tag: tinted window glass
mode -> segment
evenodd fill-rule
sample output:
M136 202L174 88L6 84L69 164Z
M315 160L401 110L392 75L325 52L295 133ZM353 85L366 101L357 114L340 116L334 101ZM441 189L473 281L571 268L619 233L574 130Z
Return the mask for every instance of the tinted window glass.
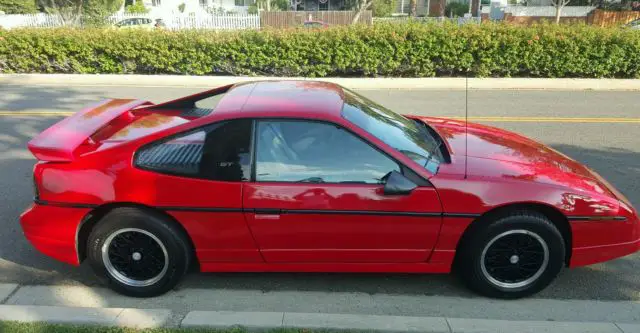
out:
M417 163L424 166L432 173L436 173L441 160L440 151L436 148L437 142L423 124L404 117L377 104L372 101L345 89L345 100L342 112L343 117L376 137L413 160ZM434 152L435 156L431 156L430 152Z
M166 142L145 148L137 154L136 165L151 170L173 174L224 181L235 181L248 180L250 176L250 154L251 120L237 120L212 125L195 132L176 137Z
M317 122L295 121L260 121L257 128L256 173L256 181L315 182L342 183L347 182L375 184L380 183L380 179L390 171L399 171L399 165L388 157L349 132L334 125Z
M227 88L214 95L205 98L197 101L195 105L197 107L195 108L200 108L213 110L218 104L225 95L225 94L228 90L228 88Z

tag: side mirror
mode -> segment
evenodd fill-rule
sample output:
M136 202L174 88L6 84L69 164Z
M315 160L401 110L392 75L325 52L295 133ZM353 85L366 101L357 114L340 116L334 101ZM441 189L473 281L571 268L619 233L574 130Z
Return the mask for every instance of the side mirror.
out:
M384 184L383 193L386 195L405 195L411 193L417 186L416 184L397 171L392 171L383 177Z

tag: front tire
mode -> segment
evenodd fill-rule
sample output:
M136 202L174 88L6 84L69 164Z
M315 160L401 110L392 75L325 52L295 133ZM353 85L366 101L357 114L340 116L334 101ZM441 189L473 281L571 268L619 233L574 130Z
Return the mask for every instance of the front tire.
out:
M98 276L106 278L109 287L117 292L128 296L139 297L151 297L161 295L175 287L190 267L192 251L186 235L182 230L175 226L174 222L159 213L130 207L124 207L112 210L103 217L90 233L87 244L87 257L93 269Z
M473 290L483 295L496 298L513 299L528 296L538 292L545 288L553 281L564 265L565 259L565 244L562 236L557 228L543 215L533 212L513 212L497 218L491 223L474 230L459 250L458 270L464 282Z

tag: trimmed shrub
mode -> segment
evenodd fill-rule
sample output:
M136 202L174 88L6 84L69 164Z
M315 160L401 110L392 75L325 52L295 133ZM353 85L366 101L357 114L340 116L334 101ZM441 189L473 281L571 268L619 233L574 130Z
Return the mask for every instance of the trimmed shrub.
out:
M28 14L37 13L37 8L35 0L0 0L0 11L2 11L6 14Z
M412 77L457 76L486 77L595 77L640 78L640 34L629 29L601 28L588 26L544 25L521 27L502 24L470 24L459 26L448 24L425 24L412 22L405 24L377 24L373 26L355 26L313 30L301 29L223 32L207 31L170 31L75 29L19 29L0 32L0 73L117 73L213 75L261 75L318 77L331 76L387 76Z
M391 15L396 9L397 4L395 0L373 0L372 11L374 17L387 17Z

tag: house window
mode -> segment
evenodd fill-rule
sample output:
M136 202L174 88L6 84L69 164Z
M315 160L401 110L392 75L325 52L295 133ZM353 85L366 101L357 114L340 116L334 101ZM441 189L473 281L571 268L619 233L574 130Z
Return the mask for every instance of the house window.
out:
M199 0L200 6L203 7L208 7L208 0Z
M235 0L235 6L242 6L244 7L252 5L255 1L253 0Z
M161 6L161 0L152 0L152 6L157 7L157 6Z
M329 1L331 0L317 0L319 1L318 10L323 11L328 11L329 9Z

